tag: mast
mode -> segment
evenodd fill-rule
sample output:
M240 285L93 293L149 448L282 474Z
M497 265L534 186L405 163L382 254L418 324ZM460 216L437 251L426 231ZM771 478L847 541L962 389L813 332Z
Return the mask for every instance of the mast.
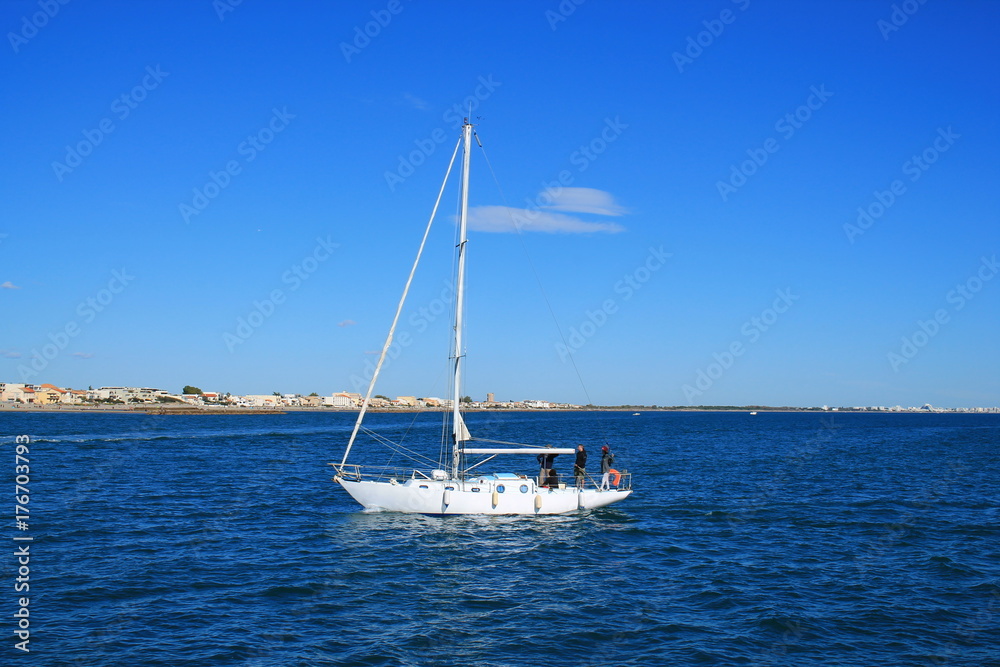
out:
M457 479L460 471L462 443L467 436L460 410L461 372L463 353L463 324L465 289L465 260L466 256L468 199L470 154L472 126L467 117L462 128L463 155L462 162L458 253L454 329L454 357L452 394L453 402L452 432L453 438L452 465L452 477Z
M343 470L352 447L354 443L371 400L372 394L381 369L391 347L395 331L424 248L453 167L455 158L462 143L461 138L456 144L443 181L426 227L415 259L409 274L389 331L373 373L340 465L338 470Z

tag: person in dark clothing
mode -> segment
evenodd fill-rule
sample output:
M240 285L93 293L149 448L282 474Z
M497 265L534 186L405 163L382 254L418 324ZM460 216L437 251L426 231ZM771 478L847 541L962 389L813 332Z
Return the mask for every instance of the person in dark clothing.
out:
M574 475L576 479L577 488L583 488L585 477L585 470L587 458L587 453L583 444L578 446L574 465Z
M545 485L553 488L557 488L559 484L559 480L558 475L555 469L549 469L548 474L545 481Z
M609 447L606 445L602 447L601 468L602 475L601 486L601 490L609 490L610 486L609 482L610 474L614 461L614 454L610 451Z
M546 453L536 456L540 466L539 479L539 485L545 484L549 471L554 466L554 458L559 454L551 453ZM552 447L551 443L550 445L546 445L546 447Z

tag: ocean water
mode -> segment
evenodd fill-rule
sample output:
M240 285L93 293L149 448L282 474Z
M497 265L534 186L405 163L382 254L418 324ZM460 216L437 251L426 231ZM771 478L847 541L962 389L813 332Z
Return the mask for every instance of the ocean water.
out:
M552 413L469 414L472 433L502 440L567 445L591 443L591 471L605 439L618 453L618 466L634 473L633 497L603 510L556 517L430 517L361 511L332 481L328 461L339 461L354 416L342 413L197 416L0 413L3 487L15 491L14 436L31 436L28 530L18 530L12 515L4 532L1 665L574 665L1000 665L1000 415L748 413ZM437 415L376 415L370 425L405 436L406 447L436 449ZM30 592L15 593L16 547L30 543ZM30 655L15 648L20 596L29 597ZM376 451L367 441L358 446L358 459L374 459Z

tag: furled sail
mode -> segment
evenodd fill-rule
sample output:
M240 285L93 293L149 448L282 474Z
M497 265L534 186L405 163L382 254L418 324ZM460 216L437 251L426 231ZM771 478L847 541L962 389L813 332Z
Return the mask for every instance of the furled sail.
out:
M457 423L455 433L457 434L456 441L461 442L467 441L473 439L460 413L456 413Z

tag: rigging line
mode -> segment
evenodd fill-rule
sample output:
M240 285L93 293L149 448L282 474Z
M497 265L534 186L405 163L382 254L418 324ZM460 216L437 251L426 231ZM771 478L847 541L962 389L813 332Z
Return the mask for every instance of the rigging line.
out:
M502 188L490 162L484 148L476 135L484 159L493 178L510 219L543 299L553 321L562 343L569 352L568 356L589 404L594 405L579 369L576 364L572 350L567 344L558 320L545 291L534 263L531 258L519 226L514 219Z
M462 143L461 139L457 142L436 201L431 214L415 259L406 283L389 331L371 380L343 457L341 463L342 468L345 464L368 407L375 384L383 364L391 346L395 330L430 231L433 221L435 217L454 163L455 158Z
M407 426L400 439L399 445L402 446L402 442L406 440L416 421L422 414L419 410L413 412L413 418L408 426ZM440 372L437 378L431 383L431 387L437 387L442 378L448 370L447 364ZM424 456L421 457L429 464L436 464L441 468L441 461L440 457L444 455L439 453L439 461L437 462L433 461L430 457ZM448 411L444 411L446 416Z
M421 413L418 411L413 411L413 418L410 423L406 428L400 438L400 444L405 441L409 433L412 429L417 419ZM432 384L431 386L436 386L438 382L443 374L443 372L438 377Z
M363 426L362 431L387 448L396 453L406 455L412 460L421 462L425 464L434 464L435 462L429 457L417 453Z
M490 456L483 460L476 463L471 466L467 467L463 472L463 474L468 474L469 471L486 463L494 459L498 455L494 455Z

